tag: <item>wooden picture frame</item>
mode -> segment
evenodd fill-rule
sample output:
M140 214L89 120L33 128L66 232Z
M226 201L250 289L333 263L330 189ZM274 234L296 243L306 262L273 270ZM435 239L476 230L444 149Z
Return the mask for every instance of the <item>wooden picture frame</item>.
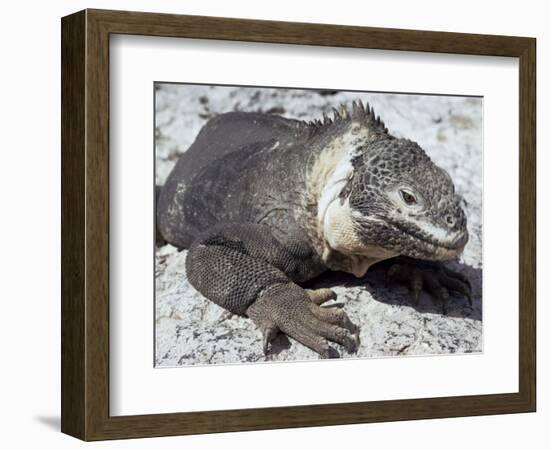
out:
M87 10L62 18L62 388L61 431L84 440L92 440L237 431L495 414L535 411L536 403L536 223L536 140L535 109L536 40L532 38L267 21L98 10ZM126 34L359 48L514 57L519 58L519 165L520 169L519 208L519 391L515 393L298 406L131 416L109 416L109 38L110 34Z

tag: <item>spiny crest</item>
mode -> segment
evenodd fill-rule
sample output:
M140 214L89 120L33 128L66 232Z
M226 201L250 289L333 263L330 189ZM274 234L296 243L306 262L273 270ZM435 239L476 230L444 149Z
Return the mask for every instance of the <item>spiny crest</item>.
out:
M332 108L332 117L324 113L322 120L317 119L307 122L307 126L315 133L321 130L323 130L333 125L349 123L353 121L358 121L368 127L383 133L387 134L388 130L382 120L375 113L373 108L367 103L365 106L361 100L357 101L353 101L351 111L342 103L339 108Z

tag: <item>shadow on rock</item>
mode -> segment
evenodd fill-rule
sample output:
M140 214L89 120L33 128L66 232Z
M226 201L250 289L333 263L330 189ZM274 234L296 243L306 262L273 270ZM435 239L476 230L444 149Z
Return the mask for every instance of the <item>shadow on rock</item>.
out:
M276 337L271 342L269 348L269 355L279 355L282 351L287 350L291 348L292 344L287 336L282 333L278 333Z
M391 259L374 265L364 277L357 278L350 274L342 272L328 272L309 282L305 286L313 289L326 287L330 288L339 286L344 287L364 287L371 295L374 300L390 305L399 306L407 306L415 309L420 313L429 313L443 315L442 306L440 301L430 296L426 291L422 291L418 304L415 304L406 286L395 282L386 283L386 274L391 265L401 260ZM445 317L469 318L473 320L482 321L482 270L456 261L450 261L443 263L420 262L423 266L433 267L437 264L443 264L447 268L461 273L467 277L472 287L472 306L470 306L466 297L458 294L451 294L447 304L447 313Z

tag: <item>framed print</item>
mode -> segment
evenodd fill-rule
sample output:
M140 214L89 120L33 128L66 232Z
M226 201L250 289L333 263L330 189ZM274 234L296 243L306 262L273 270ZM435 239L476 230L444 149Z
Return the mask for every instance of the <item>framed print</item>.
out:
M535 262L535 39L528 38L95 10L87 10L62 18L62 431L85 440L93 440L480 415L534 411L536 403Z

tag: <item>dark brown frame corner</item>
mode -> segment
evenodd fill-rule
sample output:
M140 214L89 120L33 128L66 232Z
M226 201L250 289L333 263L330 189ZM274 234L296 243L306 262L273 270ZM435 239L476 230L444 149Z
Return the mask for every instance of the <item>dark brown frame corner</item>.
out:
M535 258L535 170L536 166L535 83L536 40L531 38L280 22L98 10L87 10L62 18L62 385L62 431L85 440L92 440L313 426L536 411ZM314 405L254 409L113 417L109 415L109 131L109 34L128 34L361 48L515 57L519 58L520 100L518 107L520 122L519 156L520 162L519 240L520 244L519 284L519 393Z

